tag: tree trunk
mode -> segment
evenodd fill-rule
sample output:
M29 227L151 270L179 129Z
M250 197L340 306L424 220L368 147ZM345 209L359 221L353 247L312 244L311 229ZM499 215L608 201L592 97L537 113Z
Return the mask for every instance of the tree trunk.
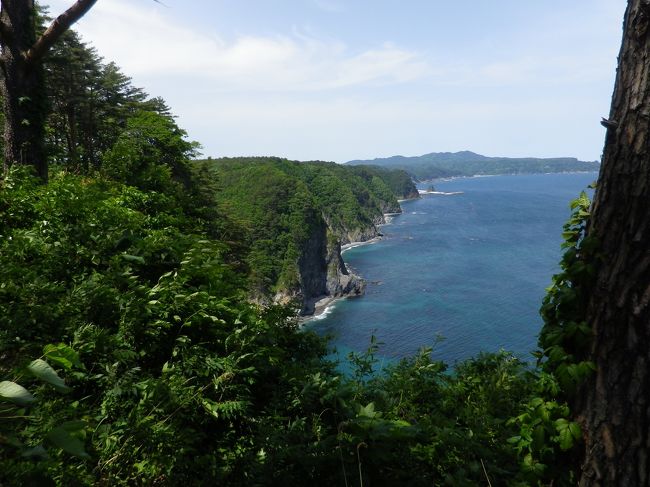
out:
M3 96L3 107L5 119L4 142L4 167L5 171L13 164L24 164L33 166L42 180L47 181L48 166L44 147L46 108L46 97L41 59L48 50L72 24L81 18L98 0L78 0L69 8L55 19L41 36L37 38L34 0L2 0L0 16L0 41L2 48L0 59L0 68L2 75L0 82L0 90Z
M600 176L598 182L588 234L598 236L603 260L600 264L586 313L594 337L590 355L598 370L580 389L574 408L585 434L585 448L580 486L650 486L648 459L650 440L650 133L650 2L646 0L629 0L625 17L623 39L609 120L603 121L607 133Z
M40 63L32 63L26 59L25 54L35 41L35 23L33 2L22 0L4 0L0 19L3 25L3 50L1 60L2 78L0 82L3 98L3 108L5 117L4 138L4 160L5 168L14 163L32 165L42 179L47 180L47 164L44 149L44 127L46 112L46 103L44 95L43 75Z

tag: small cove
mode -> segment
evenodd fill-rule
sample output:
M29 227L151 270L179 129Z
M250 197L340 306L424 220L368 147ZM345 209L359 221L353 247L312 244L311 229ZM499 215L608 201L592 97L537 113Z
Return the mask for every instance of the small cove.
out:
M558 270L562 227L569 214L569 202L597 178L597 173L578 173L482 177L439 181L435 185L437 191L458 194L448 195L434 194L402 203L403 212L381 229L386 236L380 242L350 249L343 255L348 267L368 281L366 293L363 297L339 301L322 316L309 322L306 326L320 334L332 336L332 345L343 358L350 351L365 351L373 333L382 344L379 351L379 361L393 360L416 353L420 348L434 345L434 357L452 364L483 351L490 352L506 349L527 360L535 346L541 322L538 312L545 290ZM423 190L430 184L421 184Z

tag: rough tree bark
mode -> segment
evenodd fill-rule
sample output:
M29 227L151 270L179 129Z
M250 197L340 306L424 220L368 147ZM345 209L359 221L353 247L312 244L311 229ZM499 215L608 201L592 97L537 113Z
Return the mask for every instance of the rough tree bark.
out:
M650 0L629 0L624 22L623 39L609 120L602 121L607 131L601 171L598 182L588 234L598 237L603 258L586 311L587 321L591 326L594 335L590 356L598 370L580 389L574 409L583 427L585 439L585 449L580 482L580 486L650 486L649 450L650 444L650 145Z
M2 49L0 56L0 92L3 98L3 110L5 118L4 135L4 166L5 172L12 164L24 164L33 166L40 177L46 181L48 171L46 155L44 149L44 130L46 111L46 102L44 92L44 82L41 61L44 55L48 50L72 24L81 18L98 0L78 0L68 9L56 18L40 37L36 36L35 8L33 0L1 0L0 23L0 45Z

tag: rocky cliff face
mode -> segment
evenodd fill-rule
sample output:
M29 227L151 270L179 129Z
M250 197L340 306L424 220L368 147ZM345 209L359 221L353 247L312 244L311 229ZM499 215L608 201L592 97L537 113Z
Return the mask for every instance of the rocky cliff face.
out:
M326 216L324 217L331 234L337 237L340 245L349 244L355 242L364 242L375 238L381 236L381 233L376 226L386 223L383 214L375 216L367 225L360 227L354 227L352 228L337 226L329 222ZM401 212L401 208L398 208L397 212ZM394 213L392 212L384 212L387 213Z
M363 294L365 287L365 281L348 270L341 255L341 246L355 242L364 242L382 236L378 226L387 222L384 215L380 214L375 216L366 226L359 228L345 228L330 222L325 214L312 226L309 238L301 247L301 255L297 262L298 281L293 289L280 291L274 298L273 302L286 304L292 301L300 303L300 314L304 316L314 314L316 303L323 300L347 296L357 296ZM386 213L401 213L401 207L397 204L384 203L381 208ZM420 198L419 194L413 184L413 192L403 195L405 199Z
M365 287L365 281L359 277L349 272L342 258L341 251L341 237L335 234L328 226L325 220L321 220L318 224L314 225L308 239L303 245L301 255L297 261L298 279L298 286L280 291L274 296L273 301L282 304L286 304L292 301L300 303L300 315L313 315L317 301L324 299L330 299L347 296L357 296L363 294ZM375 237L379 234L374 226L367 229L345 235L345 239L354 238L350 241L360 241Z
M411 199L419 199L420 195L415 184L411 184L404 193L400 195L400 199L410 200Z
M384 223L382 220L381 222L373 224L373 225L365 228L361 228L349 229L340 236L339 245L343 245L348 244L355 242L364 242L380 236L382 235L377 228L376 225Z
M382 213L384 214L401 213L401 208L398 202L382 202L381 207ZM384 223L383 218L382 216L380 223L375 222L375 224L379 224Z
M327 281L326 285L329 295L333 297L363 294L365 287L365 281L359 277L349 272L342 258L341 251L341 242L337 237L330 233L328 235L327 255L326 259L327 265Z
M309 315L314 313L316 303L324 298L333 298L347 296L354 296L362 294L365 288L365 282L361 279L348 271L341 256L341 244L339 238L333 234L324 221L323 225L311 235L298 262L302 300L301 315Z
M298 260L298 269L301 298L301 314L309 314L313 313L313 308L310 304L313 300L321 296L327 295L329 292L327 284L328 266L327 257L327 224L321 219L312 232L309 238L302 249L302 254Z

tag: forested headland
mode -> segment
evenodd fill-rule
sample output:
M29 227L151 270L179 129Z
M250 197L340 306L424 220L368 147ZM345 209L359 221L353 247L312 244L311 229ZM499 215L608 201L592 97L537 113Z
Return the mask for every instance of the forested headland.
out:
M3 1L0 19L3 67L27 78L2 78L5 125L4 171L0 183L0 480L2 485L478 485L575 485L582 474L582 485L615 485L618 478L645 486L647 474L636 468L645 451L633 436L646 411L644 322L647 326L647 225L634 226L647 212L646 178L627 176L645 171L646 154L642 142L648 121L641 111L628 110L629 97L616 97L608 130L603 172L611 178L600 181L594 209L584 193L572 203L572 215L564 229L566 254L541 309L544 322L536 366L506 352L482 355L451 366L436 360L430 348L377 372L375 355L380 344L373 339L364 353L350 353L351 373L343 376L328 358L327 340L299 328L297 312L309 312L310 300L326 292L346 292L340 244L374 236L384 213L399 211L398 198L416 196L407 173L366 166L344 167L324 162L299 163L276 158L198 159L199 145L189 141L164 102L133 86L129 78L66 29L96 2L80 0L46 29L30 2ZM632 429L615 432L609 419L618 399L630 397L635 401L627 417ZM650 40L635 33L625 37L624 52L648 52ZM647 24L647 13L640 0L631 0L627 20ZM626 76L640 71L624 64L616 83L619 95L635 85ZM621 56L628 63L648 63L645 56ZM25 80L30 96L20 94L21 82ZM626 190L609 192L614 180ZM601 316L617 320L615 331ZM635 367L623 366L634 352ZM29 36L13 37L18 26ZM629 388L612 396L613 386Z
M378 225L384 223L384 214L402 212L397 199L418 198L418 192L409 176L403 171L367 166L348 167L326 162L298 162L275 158L239 158L196 161L194 166L216 185L214 196L222 214L237 225L239 240L247 246L246 260L250 273L251 297L261 303L296 303L302 314L312 314L315 302L322 298L355 295L363 293L363 281L348 272L341 257L341 245L375 238L380 235Z

